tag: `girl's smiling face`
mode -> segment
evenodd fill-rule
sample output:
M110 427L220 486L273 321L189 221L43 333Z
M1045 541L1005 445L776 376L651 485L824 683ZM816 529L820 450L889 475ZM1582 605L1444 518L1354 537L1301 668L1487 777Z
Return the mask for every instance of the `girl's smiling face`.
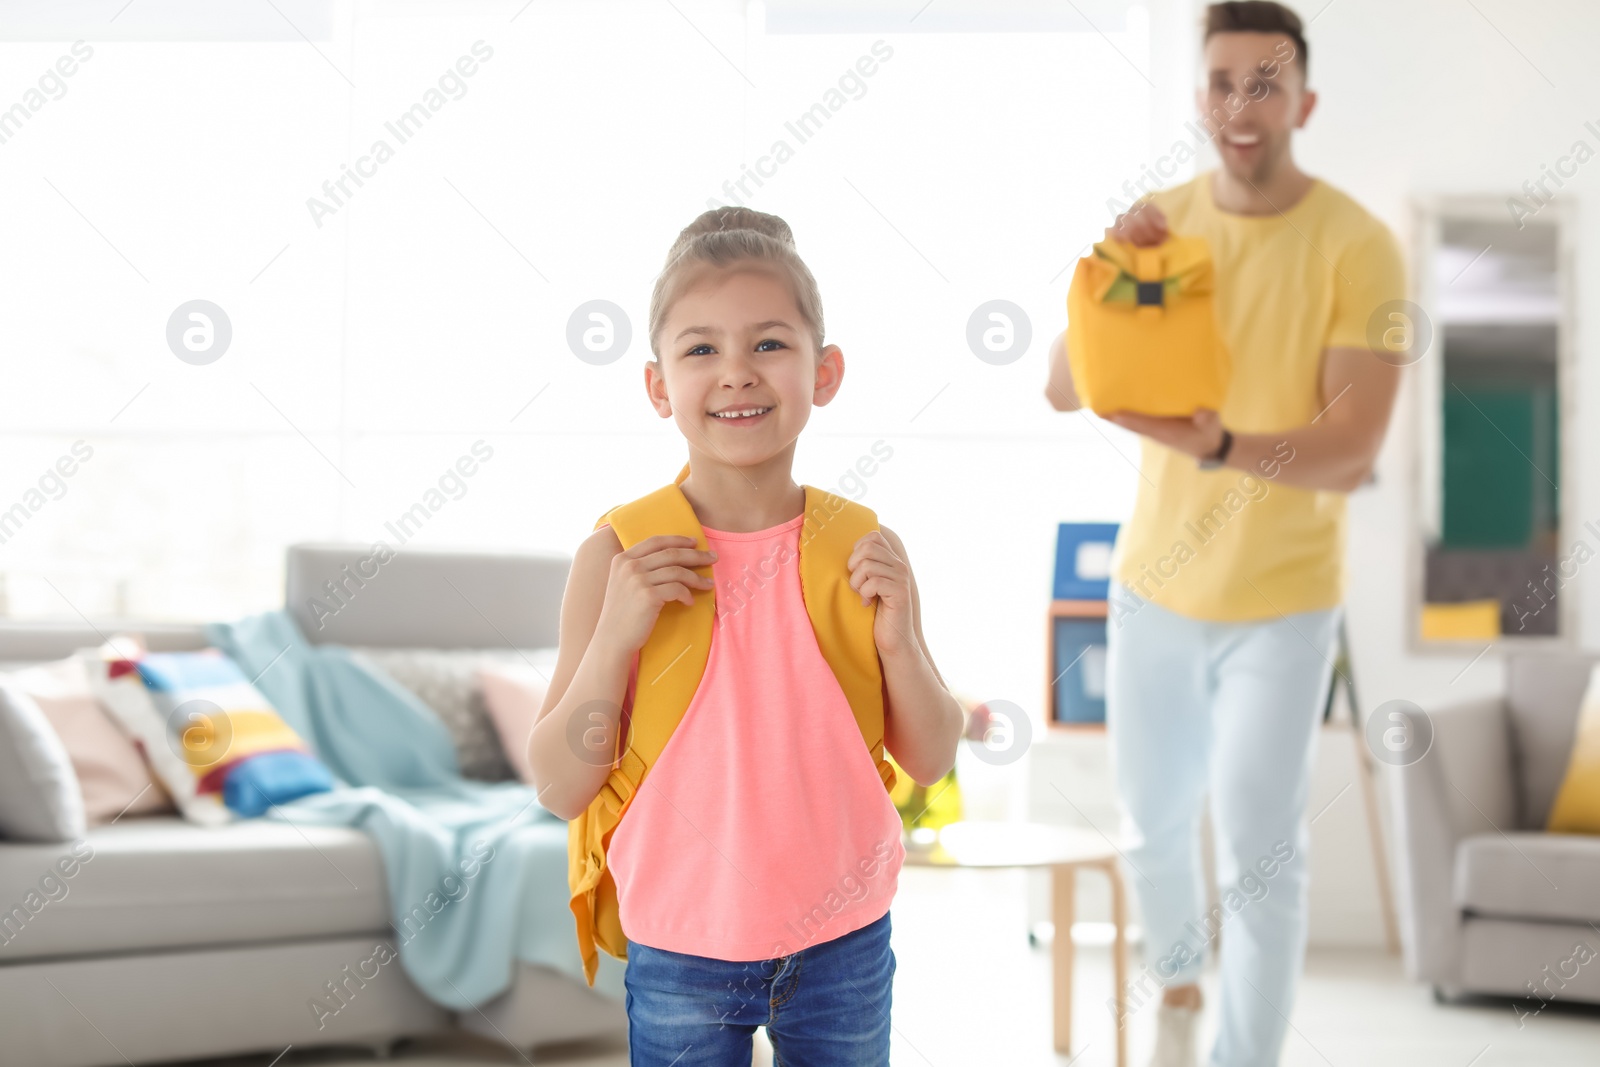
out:
M646 386L659 416L674 418L694 454L737 467L756 466L791 448L809 419L811 407L828 403L838 390L843 372L842 352L832 344L818 352L814 334L802 316L785 275L754 261L704 270L672 305L661 328L658 360L646 364Z

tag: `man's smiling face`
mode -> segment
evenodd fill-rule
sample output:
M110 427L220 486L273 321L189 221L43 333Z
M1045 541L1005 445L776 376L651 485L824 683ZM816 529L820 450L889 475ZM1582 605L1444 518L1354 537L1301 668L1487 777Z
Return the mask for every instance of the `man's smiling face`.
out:
M1284 34L1248 32L1216 33L1205 42L1204 59L1207 87L1197 92L1197 106L1215 142L1223 166L1232 177L1259 186L1268 182L1279 167L1289 159L1292 131L1303 126L1315 103L1315 95L1304 86L1304 68L1295 58L1295 44Z

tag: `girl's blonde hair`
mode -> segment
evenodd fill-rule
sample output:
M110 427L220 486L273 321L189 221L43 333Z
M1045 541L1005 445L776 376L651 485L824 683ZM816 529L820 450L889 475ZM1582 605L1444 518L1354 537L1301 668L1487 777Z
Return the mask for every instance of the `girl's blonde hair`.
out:
M796 252L792 230L782 218L748 208L723 206L704 212L682 230L668 254L666 262L654 285L649 312L649 336L652 353L659 359L658 337L670 309L704 267L726 267L742 261L755 261L774 268L788 278L804 323L813 333L819 353L823 346L824 326L822 303L815 278Z

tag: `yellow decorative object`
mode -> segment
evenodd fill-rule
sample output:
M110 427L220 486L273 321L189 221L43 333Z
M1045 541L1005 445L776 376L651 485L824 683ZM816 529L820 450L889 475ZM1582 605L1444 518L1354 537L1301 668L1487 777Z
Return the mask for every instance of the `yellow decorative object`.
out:
M935 830L962 819L963 806L955 767L930 787L915 782L890 755L889 762L896 775L896 785L889 791L905 830L924 829Z
M1142 248L1112 239L1095 244L1093 254L1079 259L1068 294L1068 356L1075 391L1083 404L1102 416L1121 411L1157 416L1190 416L1199 408L1221 409L1230 370L1227 352L1218 334L1213 307L1213 269L1207 241L1196 237L1171 237L1157 246Z
M1501 604L1495 598L1455 603L1432 603L1423 605L1421 620L1422 639L1428 641L1474 640L1491 640L1501 635Z
M1592 672L1579 714L1568 768L1549 815L1546 830L1552 833L1600 834L1600 663Z
M597 946L618 959L626 959L627 940L621 928L616 884L606 866L608 846L630 803L684 715L702 679L709 654L715 613L714 590L693 590L693 606L666 602L638 658L638 678L653 680L636 691L621 757L584 813L569 822L569 889L586 979L592 988L598 967ZM805 516L799 541L798 568L804 602L823 657L838 680L886 789L894 791L897 775L884 749L884 683L873 630L877 603L864 604L849 583L848 559L860 537L879 528L874 511L834 494L805 485ZM686 464L674 483L604 514L594 528L609 522L625 550L654 534L692 536L701 552L708 548L703 528L679 486L690 474ZM711 566L696 571L711 578Z

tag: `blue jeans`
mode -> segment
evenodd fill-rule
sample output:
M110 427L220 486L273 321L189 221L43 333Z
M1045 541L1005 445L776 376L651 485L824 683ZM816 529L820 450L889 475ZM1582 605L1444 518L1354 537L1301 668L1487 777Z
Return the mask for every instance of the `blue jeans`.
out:
M1210 622L1173 614L1112 581L1108 624L1107 689L1108 728L1124 823L1125 853L1144 917L1146 966L1161 987L1198 981L1210 935L1221 929L1219 1028L1211 1062L1218 1067L1269 1067L1278 1063L1304 955L1307 930L1308 834L1303 821L1316 740L1336 651L1338 607L1240 623ZM1199 851L1198 816L1208 795L1214 833L1220 903L1207 909Z
M856 931L783 957L753 962L732 962L658 949L628 941L625 979L631 1067L750 1067L754 1029L766 1026L776 1067L887 1067L889 1062L891 993L896 961L890 945L891 921L888 914Z

